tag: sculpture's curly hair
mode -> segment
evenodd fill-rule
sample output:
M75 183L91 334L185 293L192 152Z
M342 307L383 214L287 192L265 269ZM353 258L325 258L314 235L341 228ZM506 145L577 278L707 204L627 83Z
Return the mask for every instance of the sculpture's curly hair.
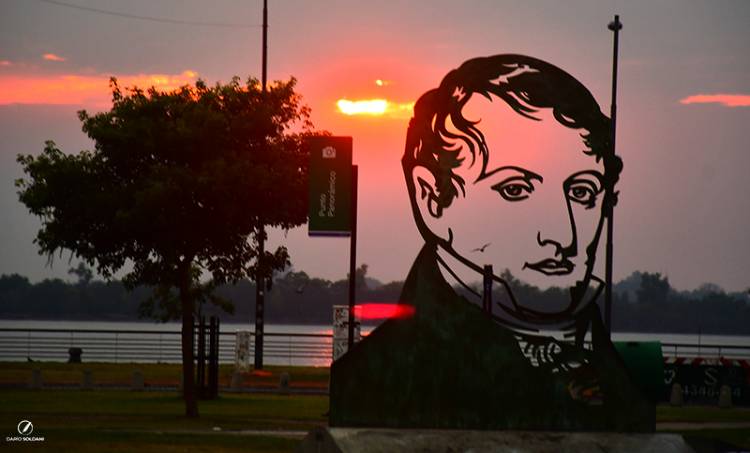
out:
M440 217L443 209L449 207L459 191L464 192L465 181L452 170L463 164L464 159L459 156L463 144L471 157L471 166L479 159L481 166L480 179L485 175L490 150L477 123L464 118L462 111L471 96L478 94L490 99L492 95L504 100L516 113L533 120L540 120L532 115L540 109L549 108L558 122L566 127L583 130L582 140L587 149L583 152L603 161L605 172L605 205L612 206L617 202L614 188L622 168L622 161L614 152L611 137L611 120L602 113L599 105L587 88L565 71L547 62L523 55L504 54L469 60L445 76L439 87L423 94L415 104L413 117L410 121L402 164L413 201L416 193L411 177L414 167L421 166L429 170L435 178L436 192L430 208L433 215ZM449 130L449 120L459 133Z

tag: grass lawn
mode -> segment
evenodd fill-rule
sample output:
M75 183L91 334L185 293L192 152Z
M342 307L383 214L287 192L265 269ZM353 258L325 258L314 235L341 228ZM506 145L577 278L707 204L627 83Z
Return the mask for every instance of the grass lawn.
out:
M692 406L674 407L667 405L659 405L657 408L657 422L725 422L729 423L734 422L743 422L750 423L750 408L744 407L736 407L724 409L714 406Z
M112 385L129 386L135 369L142 373L146 386L179 386L181 374L181 364L90 363L70 364L62 362L0 362L0 384L25 384L30 382L32 370L37 369L41 370L44 383L50 385L80 385L85 370L91 370L95 385ZM329 367L308 367L268 366L260 373L244 372L243 387L266 387L273 388L278 386L280 374L285 371L290 374L290 387L305 388L326 389L329 381ZM226 364L219 367L219 386L229 386L233 371L233 365Z
M7 387L27 383L34 368L42 369L45 383L64 385L79 385L84 369L92 370L96 384L128 386L134 369L142 371L147 385L176 385L179 381L180 365L162 364L114 364L96 363L72 364L44 362L24 363L0 362L0 383L7 386L0 389L0 424L5 436L15 436L18 422L25 419L34 423L34 435L45 437L44 443L8 443L0 439L2 446L24 451L124 452L128 451L151 452L232 452L237 451L292 452L301 437L283 431L306 432L314 427L327 424L328 396L224 393L216 400L199 402L200 419L183 418L184 404L177 391L149 391L139 392L99 388L88 392L72 388L61 390L49 389L31 390ZM700 406L673 407L662 405L657 408L657 422L686 424L750 422L750 408L720 409L716 407ZM701 453L715 451L716 445L731 445L750 451L750 428L733 426L708 426L701 429L669 428L661 432L679 432ZM325 388L328 382L328 369L308 367L268 367L265 373L246 375L246 385L276 387L280 373L289 372L293 386ZM221 366L221 385L227 385L231 375L231 367Z
M4 427L5 436L15 435L15 427L22 418L34 423L34 435L45 437L45 443L24 444L22 448L65 451L291 451L300 440L266 435L247 435L236 432L240 430L289 430L306 432L315 426L327 424L328 399L321 396L290 396L258 394L225 394L215 401L201 401L199 405L201 417L196 420L183 417L184 405L177 392L134 392L123 390L98 390L90 391L68 390L27 390L5 389L0 391L0 426Z

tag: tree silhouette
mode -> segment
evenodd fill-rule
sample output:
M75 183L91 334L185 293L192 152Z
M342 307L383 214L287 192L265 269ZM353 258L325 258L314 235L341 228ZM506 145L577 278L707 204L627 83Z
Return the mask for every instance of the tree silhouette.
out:
M18 155L27 178L17 181L21 202L43 221L35 240L42 254L68 249L108 279L130 261L134 265L123 281L130 288L142 285L157 287L154 295L143 308L147 313L161 310L160 319L181 318L184 395L187 416L198 416L194 385L192 322L197 300L208 299L215 284L235 282L244 277L266 276L290 263L286 248L264 253L262 269L258 269L258 243L265 225L289 229L306 221L306 154L302 146L306 135L313 133L308 110L295 90L295 79L275 83L264 93L255 78L241 84L236 76L229 84L209 87L202 81L168 92L133 88L123 94L115 79L111 81L113 109L91 116L85 111L78 112L84 131L95 143L95 150L67 156L49 140L40 156ZM198 283L204 273L214 280L208 284Z
M663 277L660 273L652 273L644 272L641 277L641 282L640 287L637 291L637 298L640 303L647 303L657 305L663 305L666 303L671 287L667 277Z
M77 276L78 281L78 286L83 287L87 286L93 278L93 272L84 262L80 262L76 268L71 268L68 270L68 274Z

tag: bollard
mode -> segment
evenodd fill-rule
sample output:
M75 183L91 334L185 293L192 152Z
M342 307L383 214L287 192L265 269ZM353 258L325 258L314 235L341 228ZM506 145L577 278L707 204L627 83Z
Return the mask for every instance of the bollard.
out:
M93 388L93 375L92 370L88 369L87 369L83 371L83 376L81 388L83 390L92 390Z
M82 363L81 356L83 352L82 348L76 347L72 347L68 349L69 356L68 363Z
M242 372L238 371L234 371L231 378L230 387L233 390L238 390L241 388L244 378Z
M30 386L31 389L41 389L43 386L43 382L42 373L41 369L33 369L32 372L32 376Z
M134 370L132 376L131 390L135 391L139 391L143 390L145 386L143 374L140 370Z
M683 406L683 391L681 385L677 383L674 383L671 390L670 401L670 406Z
M718 404L720 408L728 408L732 407L732 391L731 387L727 385L723 385L720 389L719 399Z
M288 372L283 372L280 374L279 385L279 391L284 394L288 394L289 392L290 376Z

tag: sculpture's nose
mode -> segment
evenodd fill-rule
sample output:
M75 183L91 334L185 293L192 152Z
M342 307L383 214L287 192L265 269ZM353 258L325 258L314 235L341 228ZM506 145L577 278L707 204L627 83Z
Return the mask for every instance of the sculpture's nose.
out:
M565 198L561 202L555 203L555 206L550 208L547 213L542 224L537 232L537 242L539 246L552 248L555 257L563 257L575 256L576 246L576 237L575 224L569 204Z

